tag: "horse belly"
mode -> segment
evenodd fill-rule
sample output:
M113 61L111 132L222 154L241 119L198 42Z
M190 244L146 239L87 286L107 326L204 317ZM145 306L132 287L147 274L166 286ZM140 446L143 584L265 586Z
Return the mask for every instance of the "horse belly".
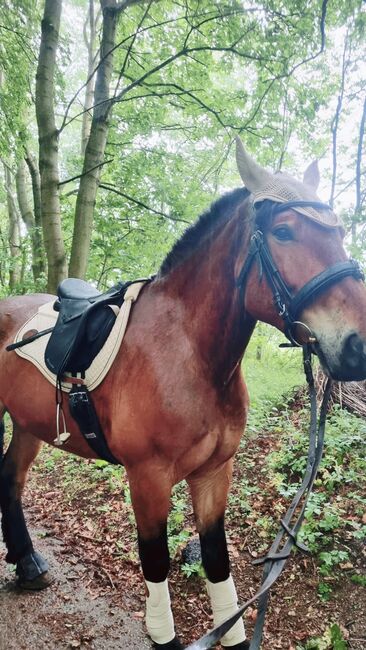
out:
M56 408L55 389L31 363L21 358L13 352L2 352L0 358L0 399L4 408L10 415L14 424L19 431L31 434L49 444L53 445L56 437ZM71 435L68 441L63 445L62 449L79 455L88 458L96 457L82 436L76 424L69 413L67 396L64 396L63 410L66 422L66 429Z

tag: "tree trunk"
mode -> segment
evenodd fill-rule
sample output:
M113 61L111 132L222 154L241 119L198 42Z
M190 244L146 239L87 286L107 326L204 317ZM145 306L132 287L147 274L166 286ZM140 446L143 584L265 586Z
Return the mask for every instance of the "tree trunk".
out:
M4 163L4 168L6 188L7 202L9 222L8 233L8 238L10 253L9 284L10 291L13 291L20 284L21 276L22 258L20 242L20 231L19 216L13 190L12 175L8 166Z
M88 52L88 62L87 81L85 90L84 111L82 119L81 148L81 154L84 156L91 129L91 110L93 105L94 89L94 83L95 77L92 73L94 68L95 58L96 21L94 6L94 0L89 0L89 6L87 22L89 23L89 37L86 32L86 23L84 30L84 39Z
M352 221L351 236L352 234L352 243L355 247L357 243L357 223L359 223L361 219L362 209L362 194L361 190L362 166L362 161L363 143L365 131L366 113L366 97L365 95L359 131L358 145L356 163L356 201L354 218Z
M42 228L41 201L41 184L39 170L37 162L35 156L26 149L25 154L25 160L28 167L31 178L33 198L33 207L35 224L37 228Z
M341 80L339 93L337 103L336 112L331 125L333 150L332 152L333 166L332 173L331 190L329 202L329 206L333 207L337 176L337 143L339 123L343 106L343 101L345 89L346 74L349 64L349 55L347 58L347 53L349 44L348 39L348 31L345 36L342 63Z
M45 261L44 248L42 234L41 196L41 183L38 165L35 157L26 147L25 152L25 161L28 167L31 178L33 199L33 209L35 226L34 237L36 255L34 259L34 262L39 270L39 274L45 273Z
M20 212L22 219L26 226L29 235L31 239L32 253L32 265L33 277L36 282L40 276L44 271L44 267L42 241L40 228L36 226L35 217L32 207L29 200L27 182L27 169L25 161L21 160L18 166L16 177L16 181L17 195Z
M113 56L112 48L115 44L115 37L118 15L117 6L115 0L101 0L103 15L103 29L100 53L100 65L97 72L95 87L93 116L90 135L87 143L76 205L73 237L69 271L70 276L84 278L86 273L93 223L94 209L106 144L108 132L108 121L111 105L109 101L109 88L112 74Z
M55 96L54 80L62 1L58 0L46 0L42 25L41 43L36 78L36 114L38 127L39 145L39 159L41 183L41 211L43 235L48 264L48 291L55 293L58 284L67 274L66 260L61 225L59 192L58 147L59 134L56 128L54 108Z

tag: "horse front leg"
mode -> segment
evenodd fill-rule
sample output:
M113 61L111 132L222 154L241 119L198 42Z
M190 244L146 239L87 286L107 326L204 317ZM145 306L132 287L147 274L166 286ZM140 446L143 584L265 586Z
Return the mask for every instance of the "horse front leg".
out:
M154 648L165 650L181 650L183 647L175 635L175 631L167 578L170 566L170 562L167 539L167 519L169 510L172 485L171 481L161 467L153 467L151 462L146 466L139 466L127 471L131 490L131 497L137 525L139 554L147 591L146 606L146 624L148 633L154 644Z
M21 433L14 427L13 436L7 452L0 462L0 506L2 514L2 526L3 536L7 549L6 561L12 564L16 564L16 573L18 577L18 585L25 589L38 590L47 587L51 582L48 572L48 564L41 555L34 548L25 521L22 505L21 498L29 467L37 455L42 445L41 441L29 434Z
M230 565L224 525L224 517L228 491L231 483L232 471L232 459L218 468L198 477L191 477L187 479L190 488L198 533L200 538L202 562L206 577L206 585L212 608L215 626L219 625L238 609L238 600L235 586L230 571ZM222 646L231 650L246 650L250 647L246 637L243 620L239 619L231 629L221 639Z

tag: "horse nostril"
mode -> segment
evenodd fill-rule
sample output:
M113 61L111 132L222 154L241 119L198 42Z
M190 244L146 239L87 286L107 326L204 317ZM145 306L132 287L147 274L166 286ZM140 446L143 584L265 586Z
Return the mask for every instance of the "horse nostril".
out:
M359 361L358 356L355 355L353 356L348 355L347 359L346 360L346 366L348 366L348 368L356 368L358 365Z
M345 338L344 344L339 361L339 368L334 374L334 378L336 378L340 381L362 381L366 379L366 340L354 332Z
M352 333L345 341L344 350L344 363L349 369L354 371L365 367L366 357L366 344L360 336L356 333Z
M346 342L346 346L347 352L357 357L365 355L366 347L363 341L358 335L359 334L354 333L349 336Z

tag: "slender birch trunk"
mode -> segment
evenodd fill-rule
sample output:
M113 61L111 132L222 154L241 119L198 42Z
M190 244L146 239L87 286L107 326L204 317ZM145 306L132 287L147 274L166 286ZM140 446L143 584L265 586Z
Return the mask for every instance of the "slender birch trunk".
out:
M363 144L365 134L366 116L366 94L365 96L363 106L363 110L360 123L359 132L356 165L356 201L354 218L352 221L351 231L352 243L355 247L357 243L357 225L360 221L362 212L362 194L361 190L362 168Z
M44 273L46 269L45 251L43 243L42 232L41 198L41 184L38 163L36 158L26 147L25 152L25 161L28 167L31 179L33 200L33 208L35 227L34 236L35 240L36 258L35 262L39 267L39 274Z
M41 210L43 235L48 264L48 291L55 293L58 284L67 274L66 260L61 225L61 217L59 193L58 148L59 134L56 127L54 107L55 103L55 90L54 83L56 60L62 4L62 0L45 0L45 6L42 24L41 43L36 78L36 112L39 140L39 160L41 183Z
M94 93L94 84L95 76L92 74L94 69L95 59L96 24L97 20L95 16L94 0L89 0L89 5L88 16L84 28L84 40L88 53L88 59L87 82L85 90L84 111L82 119L81 148L82 155L84 155L90 134L92 118L92 112ZM89 23L89 35L87 32L86 23Z
M9 284L10 291L13 291L20 283L21 278L22 256L20 241L20 230L19 215L14 194L13 181L12 174L8 166L4 163L4 169L6 189L7 203L9 221L8 232L8 241L10 253Z
M94 210L101 172L101 166L103 162L108 132L108 120L111 108L110 97L110 86L113 62L113 54L112 50L115 44L115 38L118 15L117 6L115 0L101 0L103 16L103 28L100 52L100 63L96 77L94 97L94 107L90 135L86 146L83 169L76 204L74 228L69 271L70 276L84 278L86 273L93 223Z
M27 168L25 160L21 160L18 166L16 177L17 198L21 217L26 227L31 240L32 256L32 270L34 279L36 282L44 271L44 264L41 232L40 229L40 224L36 225L34 210L29 199L29 192L27 180Z

